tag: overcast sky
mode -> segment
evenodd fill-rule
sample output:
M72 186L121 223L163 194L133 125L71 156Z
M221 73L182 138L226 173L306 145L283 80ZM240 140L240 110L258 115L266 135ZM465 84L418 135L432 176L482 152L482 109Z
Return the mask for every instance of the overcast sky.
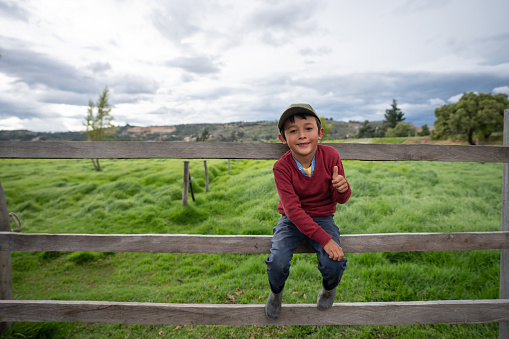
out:
M339 121L383 120L385 111L395 98L407 121L417 125L433 125L435 108L458 100L463 92L509 93L509 0L374 0L360 1L280 0L238 1L188 0L89 0L85 1L43 0L0 0L0 130L26 129L34 131L82 131L89 100L95 101L106 85L110 90L110 101L115 124L145 126L246 121L276 120L290 103L303 102L311 104L320 115Z

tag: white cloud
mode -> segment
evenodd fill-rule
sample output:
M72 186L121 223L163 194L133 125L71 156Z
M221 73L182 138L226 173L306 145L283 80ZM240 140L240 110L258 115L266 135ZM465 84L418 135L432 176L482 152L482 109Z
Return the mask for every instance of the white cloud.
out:
M435 107L445 105L446 103L445 101L440 98L431 98L433 99L429 99L429 101L428 101L430 105Z
M494 94L498 94L500 93L509 95L509 86L503 86L495 88L494 87L493 92Z
M61 122L61 119L57 120L49 120L38 118L26 118L26 119L15 117L10 117L6 119L0 119L0 130L17 130L21 129L25 130L38 131L48 132L55 131L63 131L76 130L72 124L67 125L67 124Z
M461 94L458 94L449 98L447 101L450 103L456 103L460 100L463 95L463 93L459 93Z
M509 27L506 23L509 2L502 0L483 2L472 0L382 2L371 0L362 3L300 0L261 1L151 0L144 1L92 0L85 2L54 0L8 2L0 1L0 128L7 124L22 128L81 129L89 98L95 101L106 85L110 88L115 121L148 126L161 124L269 120L275 119L292 102L309 102L326 116L339 120L380 120L394 97L405 111L410 123L433 125L433 109L445 103L457 101L463 92L506 92L509 85Z
M25 125L23 120L17 117L11 117L4 119L0 119L0 130L12 130L25 129Z

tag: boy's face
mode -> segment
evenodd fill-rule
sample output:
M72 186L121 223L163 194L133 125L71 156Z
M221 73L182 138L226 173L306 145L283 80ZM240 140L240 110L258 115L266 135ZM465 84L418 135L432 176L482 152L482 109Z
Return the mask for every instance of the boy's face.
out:
M287 144L295 157L299 160L298 158L305 158L314 156L318 142L322 137L324 132L323 128L319 130L316 121L314 117L308 116L304 119L295 114L293 123L289 120L286 121L283 130L286 140L280 133L278 137L283 144Z

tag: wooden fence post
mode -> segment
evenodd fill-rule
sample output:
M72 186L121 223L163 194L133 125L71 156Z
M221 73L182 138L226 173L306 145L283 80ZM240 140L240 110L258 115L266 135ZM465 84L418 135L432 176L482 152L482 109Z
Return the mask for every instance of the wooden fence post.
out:
M205 191L208 192L209 190L209 181L208 172L207 163L205 159L204 161L205 177Z
M12 283L12 273L11 252L7 251L0 251L0 299L5 300L10 300L13 298ZM11 231L10 225L9 214L5 198L2 187L0 182L0 231L8 232ZM9 327L9 323L4 322L0 322L0 334Z
M182 206L187 206L188 193L189 181L189 175L190 177L189 170L189 161L185 161L184 164L183 186L182 199Z
M503 163L502 204L502 220L501 231L509 231L509 163ZM501 249L500 268L500 278L499 299L509 299L509 249ZM509 146L509 109L504 110L504 121L503 146ZM499 322L499 338L509 338L509 322Z

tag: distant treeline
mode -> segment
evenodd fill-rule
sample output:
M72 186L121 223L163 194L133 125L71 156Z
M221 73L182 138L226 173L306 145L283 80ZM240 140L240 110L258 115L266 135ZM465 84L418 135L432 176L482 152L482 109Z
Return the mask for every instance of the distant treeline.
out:
M153 133L150 127L143 127L141 133L139 127L128 125L115 128L115 133L107 138L110 140L123 140L127 141L131 140L146 141L204 141L247 142L265 142L276 141L278 133L276 121L261 121L257 122L237 122L221 124L192 124L168 125L173 128L173 132L158 133L155 127ZM36 132L25 130L18 130L10 131L2 130L0 133L0 141L57 141L61 140L80 141L87 141L87 135L85 131L81 132ZM352 138L363 124L358 122L349 122L335 121L331 119L326 119L326 124L330 126L328 133L328 139L341 139ZM373 124L377 125L380 123L374 122Z

